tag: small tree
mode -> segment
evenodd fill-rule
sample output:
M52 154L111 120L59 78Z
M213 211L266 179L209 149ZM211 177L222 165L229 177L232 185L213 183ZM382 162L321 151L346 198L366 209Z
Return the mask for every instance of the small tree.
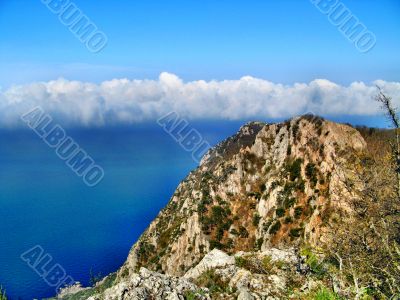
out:
M400 121L398 117L397 110L392 103L392 98L384 94L381 88L377 85L378 93L375 99L380 103L386 114L388 119L392 125L394 129L395 133L395 142L391 143L391 145L393 156L393 161L396 167L395 172L396 170L397 176L397 192L400 198Z

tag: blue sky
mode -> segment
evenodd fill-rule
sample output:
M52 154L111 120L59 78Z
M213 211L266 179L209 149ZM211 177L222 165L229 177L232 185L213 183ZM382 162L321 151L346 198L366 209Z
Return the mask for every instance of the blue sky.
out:
M185 80L237 79L245 75L249 75L281 83L308 82L317 78L324 78L340 84L348 84L354 81L372 82L373 80L400 81L400 0L346 0L342 2L377 36L377 46L367 54L359 53L309 0L249 0L245 1L223 0L184 0L157 1L151 0L88 1L80 0L73 1L109 38L108 46L98 54L90 53L40 0L0 0L0 86L5 88L11 85L59 78L95 82L117 78L157 78L162 71L172 72Z

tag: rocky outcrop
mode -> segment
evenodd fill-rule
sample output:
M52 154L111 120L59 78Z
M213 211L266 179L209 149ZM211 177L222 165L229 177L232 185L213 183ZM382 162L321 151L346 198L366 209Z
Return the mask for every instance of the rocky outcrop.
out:
M200 263L185 274L184 277L189 279L198 278L202 274L208 270L234 265L235 261L234 257L231 257L225 253L217 249L213 249L210 253L206 255Z
M102 293L98 293L88 298L88 300L141 300L145 299L164 300L182 300L189 295L196 296L196 299L211 299L207 294L207 291L197 287L197 286L185 279L173 277L149 271L142 267L139 272L131 276L127 279L119 282L107 289Z
M288 285L297 280L299 285L303 286L303 290L315 284L309 280L299 267L303 258L297 254L294 249L281 250L272 248L265 252L249 253L241 252L231 256L219 250L214 250L205 256L199 264L187 272L183 278L179 278L161 274L141 268L138 273L133 274L121 281L116 280L110 288L102 289L103 282L99 283L90 293L89 297L75 295L75 299L104 300L133 300L152 299L156 300L213 299L240 299L244 300L253 299L284 299L289 289ZM96 288L103 291L98 292Z
M109 288L104 288L104 282L100 282L96 287L90 290L82 288L82 295L74 294L74 299L105 300L133 300L152 299L156 300L213 299L239 300L258 299L286 299L295 285L304 293L322 284L308 276L307 269L302 267L306 258L298 254L295 249L280 249L272 248L267 251L259 252L240 252L230 256L219 250L213 250L204 257L199 264L190 269L184 276L179 278L150 271L144 268L122 280L115 280ZM60 299L69 299L66 292Z

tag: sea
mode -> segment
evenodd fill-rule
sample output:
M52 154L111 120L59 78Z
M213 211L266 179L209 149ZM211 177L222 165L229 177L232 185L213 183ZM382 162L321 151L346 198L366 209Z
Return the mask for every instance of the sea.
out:
M125 261L130 249L141 234L167 203L178 185L198 164L186 150L158 125L141 124L129 126L88 129L76 128L66 129L67 134L75 140L104 170L104 178L96 187L89 187L56 155L55 150L51 148L30 129L0 130L0 284L6 292L9 299L39 299L55 296L55 288L50 286L41 272L31 268L29 262L21 258L25 252L31 253L40 248L41 257L46 257L41 266L46 271L57 265L70 277L86 286L89 284L91 276L103 276L116 271ZM203 122L190 125L199 131L204 141L214 145L236 132L242 123L238 122Z

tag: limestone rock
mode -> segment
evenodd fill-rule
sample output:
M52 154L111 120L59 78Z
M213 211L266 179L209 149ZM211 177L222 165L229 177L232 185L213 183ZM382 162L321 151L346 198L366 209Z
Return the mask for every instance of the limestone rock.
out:
M247 290L243 289L240 292L239 296L238 296L237 300L255 300L255 299Z
M235 260L234 257L232 257L221 251L217 249L215 249L205 256L199 264L187 272L184 276L186 278L196 278L206 271L209 270L228 266L233 265L235 264Z

